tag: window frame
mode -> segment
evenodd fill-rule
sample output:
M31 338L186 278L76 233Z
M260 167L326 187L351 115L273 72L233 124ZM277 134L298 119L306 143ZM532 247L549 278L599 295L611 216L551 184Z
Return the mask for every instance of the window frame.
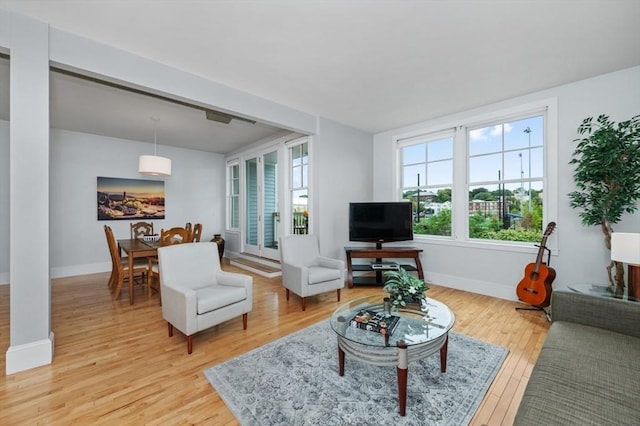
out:
M226 165L227 174L226 185L226 210L227 214L226 225L227 230L239 231L242 219L242 214L241 196L242 192L241 185L242 183L240 162L239 158L234 160L228 161ZM235 197L237 200L236 206L238 210L237 214L238 222L234 227L232 221L233 219L233 208L234 206L232 201ZM236 167L238 172L237 181L237 193L233 193L233 168Z
M286 172L286 201L287 205L286 212L285 223L290 224L284 230L284 235L291 235L294 233L293 224L293 192L301 190L307 190L307 233L312 233L312 165L312 140L311 136L303 136L284 142L285 153L287 165ZM292 148L307 144L307 160L306 165L307 175L306 186L300 186L294 187L293 183L294 179L293 172L294 167L293 163ZM301 172L303 164L300 164Z
M396 169L395 178L396 198L401 201L403 192L402 181L402 148L408 141L428 135L436 135L455 129L453 155L452 216L452 233L451 237L423 234L414 234L414 239L420 242L429 242L449 245L492 249L497 250L531 252L535 247L532 243L496 240L469 239L469 219L468 210L469 194L468 129L478 128L487 123L506 122L529 116L545 114L543 153L543 232L545 223L557 220L558 214L558 111L557 98L547 98L534 101L493 109L483 108L464 114L457 114L458 119L441 122L437 125L416 127L410 132L394 136L393 139L396 156ZM548 244L554 254L557 252L556 238L550 238ZM554 181L554 186L548 183Z
M399 191L399 199L403 201L405 191L413 189L418 189L423 188L426 192L430 189L440 189L445 186L449 185L452 193L452 204L451 208L453 214L454 183L455 153L456 129L451 128L429 133L423 133L409 137L397 139L396 141L398 150L399 164L398 163L400 184ZM405 174L404 171L405 165L403 155L403 149L414 146L425 144L425 162L412 163L409 165L415 165L424 164L425 172L425 183L414 186L405 186L404 178ZM441 163L447 161L451 161L451 174L449 184L430 184L428 179L429 171L429 164ZM452 140L451 153L451 157L429 160L428 147L430 143L442 141L449 138ZM453 217L452 215L451 235L419 234L414 233L414 236L426 236L438 238L450 238L453 234Z

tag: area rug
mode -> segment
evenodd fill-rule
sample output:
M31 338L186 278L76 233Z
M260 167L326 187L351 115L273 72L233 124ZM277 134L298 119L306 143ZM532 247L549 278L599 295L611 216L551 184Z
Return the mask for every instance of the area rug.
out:
M392 367L372 366L347 357L344 377L338 375L337 339L327 320L316 324L225 362L205 370L204 374L242 425L438 425L466 425L472 418L508 353L508 349L451 332L449 337L447 371L441 374L439 354L409 364L407 404L406 417L399 416L396 369Z

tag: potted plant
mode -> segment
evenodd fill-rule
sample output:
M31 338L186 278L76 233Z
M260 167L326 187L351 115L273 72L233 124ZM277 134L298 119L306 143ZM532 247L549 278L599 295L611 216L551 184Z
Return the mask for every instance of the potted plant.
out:
M424 292L428 290L428 285L422 280L416 277L401 267L397 270L386 271L384 275L387 279L383 288L385 292L389 293L390 302L394 308L406 307L408 303L415 302L419 303L424 297Z
M573 177L578 190L569 193L570 207L581 210L579 215L583 225L590 226L599 225L603 233L606 249L611 249L612 224L617 223L625 213L634 213L637 209L640 198L640 115L636 115L629 120L617 123L611 121L607 115L600 115L594 123L593 117L586 118L578 128L578 134L584 137L573 140L579 142L569 163L576 166ZM624 290L624 268L621 262L611 261L607 268L610 289L616 296L621 297Z

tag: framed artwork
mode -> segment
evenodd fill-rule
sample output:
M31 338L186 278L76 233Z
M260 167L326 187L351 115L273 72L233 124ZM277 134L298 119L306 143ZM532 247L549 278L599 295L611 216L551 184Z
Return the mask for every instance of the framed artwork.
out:
M149 219L165 219L165 204L164 181L102 177L97 177L97 220L126 220Z

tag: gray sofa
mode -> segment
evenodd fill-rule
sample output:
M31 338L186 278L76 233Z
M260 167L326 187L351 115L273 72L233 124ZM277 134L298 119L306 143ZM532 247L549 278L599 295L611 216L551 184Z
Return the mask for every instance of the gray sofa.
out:
M640 425L640 302L634 302L570 292L557 291L552 294L551 307L552 324L525 391L514 422L515 426L530 425L608 425Z

